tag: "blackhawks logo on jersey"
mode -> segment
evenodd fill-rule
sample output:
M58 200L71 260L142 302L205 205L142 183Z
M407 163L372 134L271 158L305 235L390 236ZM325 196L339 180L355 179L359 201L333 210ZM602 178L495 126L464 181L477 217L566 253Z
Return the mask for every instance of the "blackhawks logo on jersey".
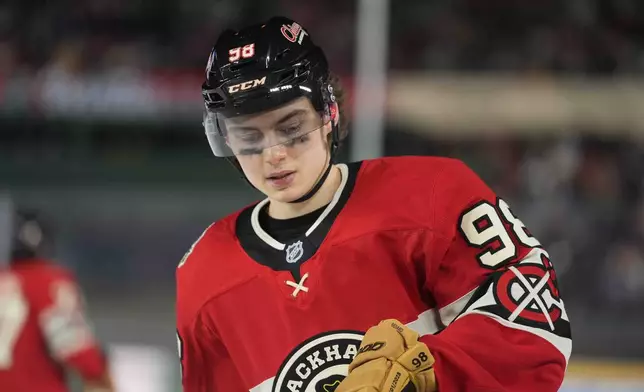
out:
M357 331L330 331L312 337L303 342L288 355L276 375L272 391L277 392L287 391L296 392L333 392L348 373L348 367L358 350L364 334Z

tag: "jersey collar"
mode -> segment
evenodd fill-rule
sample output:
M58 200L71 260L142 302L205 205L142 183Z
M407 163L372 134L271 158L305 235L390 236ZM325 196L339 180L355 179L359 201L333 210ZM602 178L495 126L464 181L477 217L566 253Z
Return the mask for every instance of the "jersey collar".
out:
M287 245L280 242L268 234L261 226L259 222L259 214L261 210L270 200L267 198L256 204L252 211L250 220L252 229L260 240L264 241L268 245L277 250L283 251ZM324 220L328 216L338 203L347 183L349 175L349 168L344 164L338 164L342 177L340 185L336 191L331 201L319 217L309 228L304 234L307 238Z

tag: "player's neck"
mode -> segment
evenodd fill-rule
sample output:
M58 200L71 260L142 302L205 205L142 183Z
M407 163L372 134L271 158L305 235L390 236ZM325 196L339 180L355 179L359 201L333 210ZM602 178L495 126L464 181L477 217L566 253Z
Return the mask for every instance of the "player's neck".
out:
M324 183L316 193L309 199L300 203L287 203L271 200L267 210L270 217L277 219L289 219L304 215L314 211L330 203L341 183L342 179L342 175L340 169L334 165Z

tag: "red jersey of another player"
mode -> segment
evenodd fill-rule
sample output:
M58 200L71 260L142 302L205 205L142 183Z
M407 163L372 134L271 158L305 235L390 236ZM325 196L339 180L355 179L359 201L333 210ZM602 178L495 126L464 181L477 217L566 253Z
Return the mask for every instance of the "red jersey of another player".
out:
M258 216L268 201L260 202L216 223L207 229L186 255L177 269L177 331L185 392L290 391L333 391L341 382L366 330L384 319L397 318L419 333L435 358L435 374L441 392L473 390L538 392L559 389L571 351L570 326L549 256L502 199L498 198L475 174L459 161L439 158L403 157L379 159L341 166L342 183L332 201L302 236L286 243L279 242L260 227Z
M15 392L67 392L64 365L76 369L85 380L99 379L106 374L106 365L105 360L83 315L81 295L70 273L58 266L39 260L29 260L14 264L10 268L0 271L0 390Z

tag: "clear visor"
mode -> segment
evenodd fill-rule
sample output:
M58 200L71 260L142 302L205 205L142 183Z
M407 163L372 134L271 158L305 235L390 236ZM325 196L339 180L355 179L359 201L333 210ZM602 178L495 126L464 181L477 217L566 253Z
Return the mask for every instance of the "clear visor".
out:
M258 155L263 154L265 150L280 147L295 149L303 149L307 147L313 132L321 129L330 122L330 117L325 114L316 112L311 106L305 108L293 107L280 108L263 113L239 116L229 118L221 113L205 110L203 122L208 141L215 155L221 157Z

